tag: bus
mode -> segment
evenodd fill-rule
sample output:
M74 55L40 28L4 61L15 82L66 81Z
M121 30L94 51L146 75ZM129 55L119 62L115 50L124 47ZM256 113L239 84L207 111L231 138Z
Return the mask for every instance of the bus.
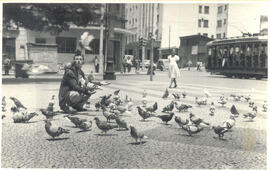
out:
M268 41L267 36L249 35L250 36L235 37L223 39L215 40L211 41L207 43L207 53L208 53L206 66L206 70L214 74L219 74L224 75L228 77L245 78L253 78L260 79L268 77L268 45L267 47Z

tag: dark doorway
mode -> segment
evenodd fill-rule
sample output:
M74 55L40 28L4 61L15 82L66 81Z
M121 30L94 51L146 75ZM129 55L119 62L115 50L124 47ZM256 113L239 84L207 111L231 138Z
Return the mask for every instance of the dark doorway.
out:
M121 66L120 63L121 65L120 58L121 60L120 51L120 42L118 41L113 41L113 51L114 61L114 65L115 71L119 71L121 70Z
M9 56L11 60L15 60L16 59L15 46L15 38L3 38L2 52L2 56L3 55Z

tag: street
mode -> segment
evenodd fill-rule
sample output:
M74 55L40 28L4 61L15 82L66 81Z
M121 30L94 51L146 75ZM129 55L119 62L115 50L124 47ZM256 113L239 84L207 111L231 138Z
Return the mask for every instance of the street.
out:
M70 134L64 134L57 140L51 140L44 127L44 116L40 113L39 108L46 108L50 99L53 94L57 96L60 85L60 79L48 81L41 81L17 79L10 81L3 81L2 92L6 97L7 105L6 118L2 119L2 168L120 168L142 168L146 169L159 168L187 169L203 168L219 168L265 169L267 161L267 144L266 140L267 128L267 112L262 112L262 106L267 97L267 79L262 80L248 79L233 79L218 75L212 75L204 71L197 71L194 67L191 71L181 70L181 77L177 80L178 84L177 88L168 89L170 94L167 100L161 98L165 90L169 85L169 79L166 72L157 71L151 83L149 75L118 75L117 80L111 81L110 85L104 87L91 97L91 111L77 116L93 121L92 131L82 132L61 115L57 115L51 123L71 130ZM163 107L167 105L173 100L172 92L187 92L187 97L180 99L180 103L189 104L193 106L189 111L214 126L222 124L230 115L230 106L235 105L240 114L231 132L225 133L224 140L220 140L211 128L206 128L199 133L189 137L186 131L182 130L173 119L166 125L159 119L154 117L142 122L136 107L141 104L143 90L147 90L148 106L158 102L158 110L156 114L166 114L161 112ZM100 111L96 111L94 106L101 95L112 93L117 89L121 90L119 94L123 101L128 96L134 103L132 111L122 117L128 124L134 126L148 137L142 144L136 144L129 131L119 131L115 129L108 131L107 135L103 135L93 119L97 116L102 120L106 120ZM36 111L39 115L31 119L29 123L13 123L10 107L12 102L9 97L16 97L28 108L29 112ZM253 122L246 121L241 114L252 112L245 100L235 101L229 96L232 94L248 96L250 94L252 99L258 107L258 112ZM203 90L205 87L212 95L207 101L207 106L198 106L195 102L195 97L205 97ZM224 108L217 101L222 94L229 99ZM185 118L189 118L189 112L179 112L174 108L175 115ZM208 115L211 101L215 103L215 116ZM56 110L58 110L58 100L56 100Z

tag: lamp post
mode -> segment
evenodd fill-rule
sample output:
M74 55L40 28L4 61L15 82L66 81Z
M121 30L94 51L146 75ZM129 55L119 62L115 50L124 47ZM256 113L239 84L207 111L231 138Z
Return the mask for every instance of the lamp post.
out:
M153 33L151 32L149 32L149 38L148 36L151 45L150 54L150 81L153 81L153 39L154 41L153 37Z

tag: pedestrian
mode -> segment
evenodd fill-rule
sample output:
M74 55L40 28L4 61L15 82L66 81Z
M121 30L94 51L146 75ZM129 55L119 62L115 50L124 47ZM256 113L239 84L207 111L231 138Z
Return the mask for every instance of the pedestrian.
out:
M95 56L94 62L95 68L95 72L98 73L99 71L99 60L97 56Z
M125 57L125 55L122 59L122 63L124 74L126 73L126 68L127 64L126 60L127 61Z
M190 72L190 68L192 64L191 60L189 60L187 64L188 64L188 69Z
M11 66L11 63L9 57L6 57L4 61L4 63L5 75L9 75L9 71Z
M131 71L132 61L131 57L129 56L127 56L126 65L127 63L128 72L130 72Z
M168 73L170 80L170 84L169 88L176 88L177 86L176 78L180 77L180 70L179 70L177 62L179 61L179 57L180 56L176 55L176 49L172 49L171 55L168 56L169 64L169 75ZM174 87L172 87L172 85L174 82Z
M84 57L79 50L77 50L75 55L74 55L72 63L68 64L65 68L65 72L62 79L59 91L59 103L60 109L67 113L75 113L78 111L86 111L83 106L87 101L91 95L95 93L94 88L87 87L86 85L88 81L85 77L85 75L81 68L84 63Z

